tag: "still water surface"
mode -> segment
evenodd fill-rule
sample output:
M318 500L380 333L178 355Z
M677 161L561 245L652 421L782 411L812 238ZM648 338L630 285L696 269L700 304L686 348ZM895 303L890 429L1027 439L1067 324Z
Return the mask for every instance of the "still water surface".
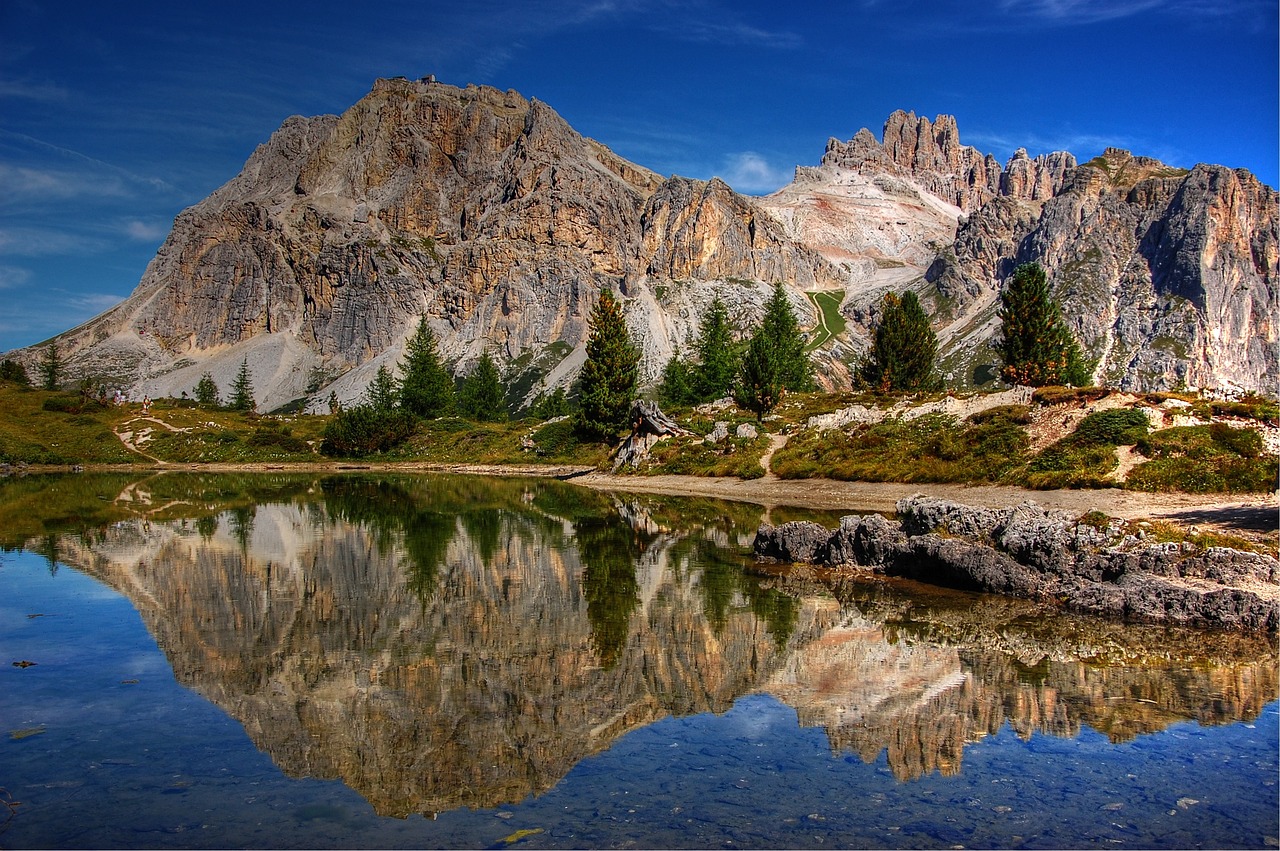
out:
M1031 604L891 582L823 584L756 575L747 554L762 508L703 500L607 496L557 482L446 477L169 476L33 478L0 482L0 722L0 847L266 847L1027 848L1272 847L1277 846L1277 655L1271 640L1068 617ZM771 522L804 516L773 511Z

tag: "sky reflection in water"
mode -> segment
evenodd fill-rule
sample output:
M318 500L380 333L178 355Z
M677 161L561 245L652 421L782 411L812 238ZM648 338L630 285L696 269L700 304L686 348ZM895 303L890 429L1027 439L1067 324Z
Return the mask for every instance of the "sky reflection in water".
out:
M1271 642L1062 617L1024 603L880 582L832 589L749 576L743 554L762 512L750 506L649 497L615 499L554 482L432 478L219 478L208 476L135 481L90 477L0 486L7 552L0 561L2 787L17 804L0 842L11 847L1004 847L1266 847L1277 835L1277 672Z

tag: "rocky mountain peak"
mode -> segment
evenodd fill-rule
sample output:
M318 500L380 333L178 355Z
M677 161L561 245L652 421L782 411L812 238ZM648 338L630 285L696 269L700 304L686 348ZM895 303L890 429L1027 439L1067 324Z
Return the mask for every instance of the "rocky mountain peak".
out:
M933 195L967 212L977 209L993 197L1002 196L1030 200L1049 198L1060 189L1067 170L1077 165L1069 153L1057 152L1032 158L1021 148L1003 169L993 156L961 143L956 119L949 115L938 115L932 123L928 118L899 110L891 114L884 124L881 143L864 127L847 144L831 138L822 163L865 173L884 173L913 179Z

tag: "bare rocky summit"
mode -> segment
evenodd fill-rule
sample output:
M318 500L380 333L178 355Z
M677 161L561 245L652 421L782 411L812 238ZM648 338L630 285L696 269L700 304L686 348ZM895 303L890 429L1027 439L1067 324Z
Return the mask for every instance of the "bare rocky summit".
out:
M71 376L130 387L137 395L180 395L209 371L226 391L242 360L248 360L261 411L291 403L319 409L332 392L345 402L359 398L378 365L394 365L420 316L428 317L444 357L460 375L486 351L502 365L520 400L572 381L583 358L588 317L602 288L618 291L642 354L641 378L654 381L669 355L692 337L707 306L719 295L741 329L755 323L775 281L785 282L803 327L817 326L822 317L808 294L836 293L849 326L817 349L820 380L834 388L848 381L848 363L865 346L878 298L887 290L915 289L934 313L949 381L964 387L992 380L998 289L1019 262L1043 263L1086 352L1098 355L1097 377L1135 391L1179 387L1273 391L1280 376L1276 353L1277 194L1247 172L1206 165L1185 172L1116 150L1081 166L1066 152L1030 157L1022 150L1004 164L961 143L954 118L893 113L879 141L866 129L847 142L830 141L820 166L798 168L794 182L764 199L740 195L719 179L662 178L575 132L550 106L512 91L400 79L382 80L344 115L289 119L251 156L238 176L177 217L172 231L126 302L54 340ZM40 346L12 353L34 369Z

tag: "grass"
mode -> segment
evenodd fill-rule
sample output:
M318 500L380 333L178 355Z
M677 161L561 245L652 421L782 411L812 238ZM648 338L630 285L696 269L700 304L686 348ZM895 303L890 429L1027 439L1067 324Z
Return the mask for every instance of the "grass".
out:
M839 309L845 294L843 290L808 293L809 297L819 311L821 320L806 348L809 352L820 347L831 339L845 332L847 324Z
M1175 427L1154 432L1137 444L1138 452L1150 459L1131 470L1126 485L1132 489L1155 492L1228 493L1270 492L1277 488L1277 457L1264 452L1260 434L1255 430L1234 428L1222 423L1208 425Z
M37 464L130 463L140 460L138 456L126 449L111 429L119 418L119 410L91 403L81 406L79 397L69 397L65 394L24 388L10 382L0 381L0 409L5 413L0 419L0 462ZM70 398L77 403L70 410L57 410L71 407L64 403ZM45 402L51 402L55 410L45 410Z
M763 477L765 472L759 461L769 445L769 435L761 434L754 439L729 437L715 444L707 443L700 435L671 439L657 444L651 452L651 463L642 472L649 474L663 474L719 477L723 476L750 479Z
M1022 482L1034 489L1114 487L1118 484L1112 476L1118 464L1115 450L1117 446L1135 444L1146 437L1149 422L1145 414L1136 409L1118 408L1091 413L1081 421L1074 432L1051 445L1029 461L1023 469L1011 475L1012 483Z
M771 467L779 477L792 479L822 477L856 481L897 482L995 482L1025 458L1028 439L1019 421L1026 412L1011 409L961 423L951 417L935 414L912 420L893 419L848 430L806 431L794 437L772 457Z

